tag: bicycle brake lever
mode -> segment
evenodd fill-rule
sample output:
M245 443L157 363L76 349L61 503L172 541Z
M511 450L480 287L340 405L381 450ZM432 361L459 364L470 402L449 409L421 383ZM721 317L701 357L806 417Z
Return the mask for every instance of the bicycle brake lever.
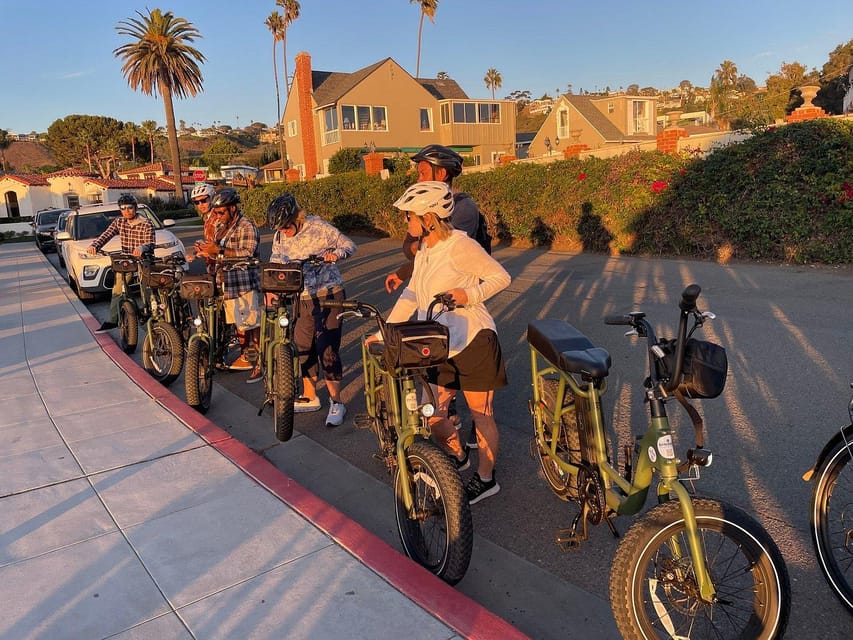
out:
M637 330L636 329L632 329L624 333L624 337L629 337L638 336L639 334Z

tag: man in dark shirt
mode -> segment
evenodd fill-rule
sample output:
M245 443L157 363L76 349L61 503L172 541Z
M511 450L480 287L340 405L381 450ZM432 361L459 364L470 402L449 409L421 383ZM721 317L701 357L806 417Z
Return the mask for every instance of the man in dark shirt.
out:
M122 252L132 254L138 257L147 246L155 244L155 234L152 225L145 219L138 215L138 204L134 195L126 194L120 197L118 201L121 217L114 219L103 233L95 240L87 250L88 254L95 254L114 236L119 235ZM120 298L123 292L124 279L116 275L113 286L110 307L110 319L102 323L96 333L102 333L117 328Z

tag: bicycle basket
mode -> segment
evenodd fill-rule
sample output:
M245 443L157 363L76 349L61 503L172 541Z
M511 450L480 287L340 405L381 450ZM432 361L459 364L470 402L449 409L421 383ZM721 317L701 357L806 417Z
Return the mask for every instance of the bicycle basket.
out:
M180 294L183 299L197 299L213 297L215 292L213 276L205 274L203 275L185 276L181 279L180 288Z
M399 323L390 323L386 325L385 346L384 354L385 366L389 368L422 368L434 366L445 362L448 358L449 340L449 333L447 327L435 321L411 321Z
M149 267L143 268L141 278L143 285L150 288L170 288L174 286L176 282L176 274L174 266L164 263L154 263Z
M275 293L296 293L301 291L303 287L303 275L300 263L266 263L261 266L261 291Z
M136 257L130 254L115 254L110 256L112 270L116 273L136 273L138 261Z
M728 369L726 351L722 346L709 342L690 338L686 341L681 380L678 389L685 397L697 399L710 399L718 397L724 390ZM663 339L659 343L665 353L665 357L656 361L658 376L669 379L675 371L676 341Z

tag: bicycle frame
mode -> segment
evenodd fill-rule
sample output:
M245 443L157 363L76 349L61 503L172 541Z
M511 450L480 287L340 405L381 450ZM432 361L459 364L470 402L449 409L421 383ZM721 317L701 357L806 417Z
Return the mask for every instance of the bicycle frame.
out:
M264 308L261 314L261 327L259 348L262 367L265 372L270 371L275 351L279 345L292 343L292 330L298 314L299 293L267 293L274 296L274 305L268 307L264 302ZM298 359L294 357L294 380L299 387L297 390L300 395L302 379ZM264 375L265 396L270 397L274 394L272 376ZM262 412L266 402L261 407Z

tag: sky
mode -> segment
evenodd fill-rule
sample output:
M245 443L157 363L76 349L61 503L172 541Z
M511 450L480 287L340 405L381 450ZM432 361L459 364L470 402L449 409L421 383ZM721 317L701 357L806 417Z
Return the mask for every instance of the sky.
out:
M853 39L853 11L849 0L827 0L811 5L800 0L719 0L709 3L688 3L669 0L643 3L613 0L606 5L579 0L440 0L434 22L424 21L419 75L431 78L444 71L473 99L491 99L483 79L489 68L499 71L503 83L494 96L501 99L514 91L530 91L532 98L566 91L570 83L574 92L626 88L631 84L667 90L684 80L705 88L722 61L730 60L759 86L786 61L820 69L834 48ZM116 32L117 23L151 7L170 12L193 23L203 36L193 44L207 59L201 67L205 90L196 97L175 101L175 118L195 127L227 124L239 129L257 121L274 126L277 111L272 63L272 36L263 21L277 8L273 0L153 0L143 1L47 0L0 0L0 128L16 133L43 132L56 120L72 114L101 115L138 123L149 119L165 125L163 101L129 89L113 50L129 41ZM296 53L309 52L314 70L353 72L390 56L414 77L416 68L419 6L403 0L301 0L301 15L287 31L288 72L293 73ZM281 79L283 62L279 45L276 56Z

